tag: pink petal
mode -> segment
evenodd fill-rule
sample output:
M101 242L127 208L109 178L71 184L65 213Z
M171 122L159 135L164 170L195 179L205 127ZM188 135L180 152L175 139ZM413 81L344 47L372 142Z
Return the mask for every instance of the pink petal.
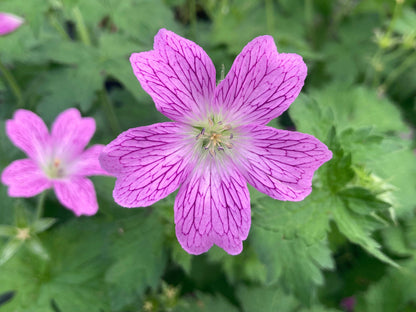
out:
M155 103L157 109L166 116L173 120L185 122L202 118L210 104L213 96L215 85L215 68L211 60L202 48L193 42L179 36L172 32L162 28L155 37L154 50L147 52L137 53L133 53L130 59L134 73L145 91L151 96Z
M186 135L187 128L175 122L167 122L131 129L125 132L105 147L100 157L100 161L103 168L117 177L116 183L113 194L115 201L120 205L126 207L139 207L148 206L161 199L177 189L188 173L192 155L191 147L195 140L195 136Z
M227 112L224 118L227 122L246 124L266 124L271 120L282 114L297 97L304 83L307 71L306 66L301 57L295 54L278 54L275 44L271 36L262 36L256 38L246 45L242 51L237 57L225 79L220 83L215 91L215 98L214 105L218 110Z
M108 172L103 169L100 164L99 160L99 156L105 146L103 145L93 145L82 153L77 159L69 170L74 175L86 176L95 175L108 175Z
M5 35L14 31L21 26L24 21L22 18L12 14L0 12L0 36Z
M23 159L21 160L17 160L13 162L7 167L6 167L2 173L1 178L1 182L9 187L8 191L8 195L12 197L30 197L34 196L51 187L52 185L51 183L33 160L29 159Z
M18 109L14 114L13 119L7 120L6 123L6 132L13 144L22 150L31 158L40 161L42 160L46 150L50 145L50 140L48 130L42 119L34 113L30 111L22 109Z
M255 125L243 126L236 130L239 134L234 147L235 154L240 156L235 161L240 164L240 168L248 183L255 187L258 190L276 199L282 200L299 201L304 199L312 190L312 178L315 171L324 163L332 158L332 153L328 150L327 146L311 135L296 132L281 130L265 126Z
M84 215L94 215L98 211L98 207L96 195L93 183L88 179L81 177L73 177L67 180L54 180L54 189L57 197L61 204L67 208L73 211L77 216Z
M88 143L95 132L95 119L87 117L82 119L79 111L74 108L70 108L61 113L56 119L53 124L51 133L55 148L55 153L60 157L70 159L79 155Z
M222 165L214 160L210 159L205 163L196 168L181 187L176 198L174 207L175 213L176 234L180 245L190 254L200 254L210 249L214 243L230 254L235 255L242 251L242 241L247 238L251 222L249 191L246 182L241 174L236 170L232 164Z

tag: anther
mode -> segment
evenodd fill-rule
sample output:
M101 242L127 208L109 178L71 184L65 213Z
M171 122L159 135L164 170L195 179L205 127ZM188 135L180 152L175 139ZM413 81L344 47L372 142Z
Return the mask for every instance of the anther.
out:
M196 137L197 140L201 138L204 134L205 133L205 129L204 127L201 131Z

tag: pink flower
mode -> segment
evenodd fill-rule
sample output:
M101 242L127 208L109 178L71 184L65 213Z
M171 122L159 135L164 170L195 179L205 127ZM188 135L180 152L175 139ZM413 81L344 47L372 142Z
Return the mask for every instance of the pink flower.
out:
M12 14L0 12L0 36L5 35L14 31L21 26L24 21L23 19L19 17Z
M333 156L323 143L310 135L267 127L267 123L284 112L298 95L303 85L307 69L301 57L295 54L278 54L272 36L257 37L247 45L237 57L228 75L216 86L216 75L213 63L200 46L163 28L155 37L154 50L146 52L132 54L130 59L135 74L144 89L153 99L158 110L175 122L166 122L128 130L106 146L100 157L102 167L117 177L113 194L116 202L124 207L136 207L149 206L179 188L174 207L177 239L188 253L197 254L205 252L215 243L230 254L239 254L242 250L242 241L247 238L251 222L250 201L247 183L275 199L297 201L304 199L311 191L311 182L314 171Z
M98 157L104 146L100 145L94 145L84 151L85 147L90 140L95 131L95 122L93 118L82 118L78 110L71 108L61 113L54 122L50 135L43 120L31 111L20 109L15 112L13 119L6 121L6 133L15 146L24 151L29 158L15 161L5 168L1 176L2 183L8 186L8 194L12 197L32 197L53 186L56 195L61 204L74 212L77 216L84 215L92 215L97 212L98 206L94 186L85 176L107 174L100 166Z

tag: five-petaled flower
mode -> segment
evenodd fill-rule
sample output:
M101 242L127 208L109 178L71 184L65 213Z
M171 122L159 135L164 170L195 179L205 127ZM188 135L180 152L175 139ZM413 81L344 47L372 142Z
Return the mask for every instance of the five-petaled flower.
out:
M77 109L71 108L61 113L54 122L50 134L42 119L31 111L20 109L15 112L13 119L6 121L6 132L11 141L26 154L29 158L15 161L5 168L1 176L2 183L8 186L8 195L14 197L32 197L53 186L56 195L61 204L74 212L77 216L84 215L92 215L97 212L98 206L94 187L91 181L84 176L91 175L108 175L99 164L98 157L104 146L100 145L94 145L84 151L85 146L87 145L95 131L95 122L93 118L82 118Z
M275 199L297 201L304 199L311 191L311 182L314 171L333 156L325 145L311 135L276 129L265 125L270 121L284 112L298 95L304 83L307 69L301 57L295 54L278 53L272 37L268 36L257 37L249 43L237 57L227 76L216 87L216 73L213 63L201 47L192 42L162 28L155 37L154 50L140 53L133 53L130 59L134 72L142 87L153 99L159 111L174 121L131 129L121 134L104 149L100 157L102 167L117 177L113 194L116 202L122 206L133 207L149 206L179 188L174 207L176 234L181 245L188 253L197 254L205 252L215 243L230 254L239 254L242 250L242 241L247 238L251 222L250 201L247 183Z
M21 26L24 21L22 18L12 14L8 13L0 12L0 36L8 34L14 31Z

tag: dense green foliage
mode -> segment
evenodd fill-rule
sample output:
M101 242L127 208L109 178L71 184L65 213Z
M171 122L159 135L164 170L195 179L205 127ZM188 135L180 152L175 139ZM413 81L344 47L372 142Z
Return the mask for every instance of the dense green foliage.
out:
M24 199L8 198L6 187L0 184L0 312L116 312L157 311L324 312L348 310L340 301L352 295L356 303L354 311L385 312L416 311L416 168L414 131L416 123L416 1L372 0L260 0L0 0L0 12L9 12L25 17L25 24L14 33L0 38L0 170L24 155L8 140L3 125L18 107L33 110L49 124L64 109L77 106L84 116L94 116L98 127L92 143L107 144L123 130L164 120L133 74L127 57L133 52L151 50L158 28L167 28L198 43L213 59L219 78L222 64L228 69L245 44L258 35L271 34L280 52L293 52L302 55L308 67L308 76L302 93L285 114L270 124L275 127L293 129L314 135L329 146L335 156L315 173L313 193L302 202L280 202L251 189L252 226L242 254L233 257L215 247L202 256L191 256L181 248L175 237L173 217L174 194L148 208L126 209L115 204L112 197L114 179L110 177L93 177L100 208L97 216L77 218L61 206L51 191L46 194L44 217L33 223L38 198ZM28 229L30 238L22 239L18 229Z

